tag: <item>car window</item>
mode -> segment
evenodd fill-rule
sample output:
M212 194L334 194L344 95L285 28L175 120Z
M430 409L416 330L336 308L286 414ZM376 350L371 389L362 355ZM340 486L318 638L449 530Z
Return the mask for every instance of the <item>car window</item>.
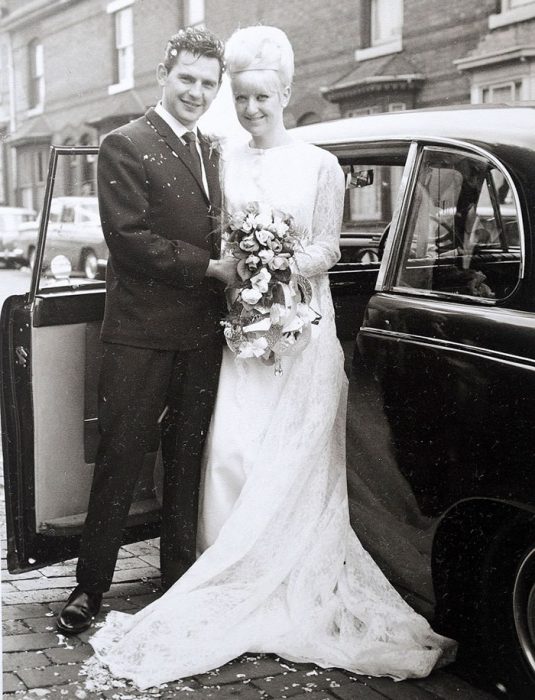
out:
M347 186L344 207L344 215L341 240L341 263L372 262L379 260L378 247L383 233L392 218L404 168L403 164L354 164L344 165Z
M506 177L494 164L481 157L442 150L425 149L417 177L406 227L403 254L396 280L397 287L490 299L503 299L511 293L517 284L521 268L521 252L518 215Z
M70 151L66 153L57 152L57 165L50 203L50 212L46 228L42 267L37 289L43 291L67 284L76 286L104 279L108 253L100 222L96 192L96 153L76 152ZM39 227L37 222L32 227L29 223L23 233L26 256L31 266L35 261L39 231ZM58 255L61 263L58 268Z
M77 219L82 223L92 223L99 224L100 220L98 206L97 201L85 202L80 203L77 209Z
M32 216L28 213L22 212L0 212L0 230L5 231L11 231L16 232L20 224L27 221L31 220Z
M75 210L73 206L65 205L62 214L61 219L62 223L74 223L75 219Z

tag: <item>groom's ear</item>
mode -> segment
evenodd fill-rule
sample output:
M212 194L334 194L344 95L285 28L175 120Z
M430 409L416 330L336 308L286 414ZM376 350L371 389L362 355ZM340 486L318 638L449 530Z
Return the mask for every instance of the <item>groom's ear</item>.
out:
M163 87L165 84L168 76L168 72L167 69L163 63L159 63L156 70L157 80L160 86Z

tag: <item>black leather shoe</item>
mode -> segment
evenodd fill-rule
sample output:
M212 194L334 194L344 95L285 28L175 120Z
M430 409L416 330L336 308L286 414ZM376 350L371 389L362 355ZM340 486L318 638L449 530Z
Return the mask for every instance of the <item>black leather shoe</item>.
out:
M59 614L56 623L57 628L63 635L71 635L78 634L88 629L91 625L94 618L98 613L100 609L102 598L102 593L90 593L86 592L78 585L70 595L65 605Z

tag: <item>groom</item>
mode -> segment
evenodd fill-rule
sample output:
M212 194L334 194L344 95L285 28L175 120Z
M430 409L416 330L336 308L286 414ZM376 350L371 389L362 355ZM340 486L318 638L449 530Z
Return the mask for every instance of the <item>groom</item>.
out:
M101 144L98 161L98 194L102 226L109 249L106 303L102 332L104 351L99 387L99 446L77 568L77 585L57 618L57 627L63 634L76 634L86 630L99 610L103 593L110 588L122 535L138 476L155 429L159 423L164 467L164 477L160 549L162 585L166 591L194 561L201 454L214 403L222 350L219 329L224 310L224 286L235 282L235 262L220 258L216 216L221 204L217 155L197 130L197 120L208 109L219 89L223 68L223 43L207 30L188 28L169 39L163 62L158 65L157 78L162 90L161 102L142 117L108 134Z

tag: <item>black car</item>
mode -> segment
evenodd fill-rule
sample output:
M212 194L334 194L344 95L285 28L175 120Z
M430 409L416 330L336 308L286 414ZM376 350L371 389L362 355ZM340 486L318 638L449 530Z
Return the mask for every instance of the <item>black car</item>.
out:
M507 698L535 697L535 433L532 427L535 417L535 112L532 108L468 108L376 115L296 128L296 135L335 152L346 174L348 184L342 240L343 259L330 273L339 330L350 378L347 431L348 479L352 524L362 542L410 604L430 618L436 630L460 640L458 668ZM52 187L63 158L97 150L54 148L30 293L7 299L2 312L2 418L8 537L8 565L11 572L20 572L75 555L86 507L96 444L96 384L101 350L98 335L105 295L102 281L71 279L62 265L50 265L57 277L45 276L47 210L52 197L67 194ZM153 478L157 442L132 506L125 542L158 532L158 489ZM369 255L352 254L347 248L372 251Z
M410 593L412 603L423 610L435 599L434 626L460 641L458 667L502 695L514 698L535 698L535 287L535 108L478 108L387 114L300 128L300 135L333 151L347 170L375 169L382 193L369 198L391 214L379 243L380 264L341 264L331 274L340 334L347 352L350 381L347 435L350 501L354 529L391 579ZM402 177L384 176L402 166Z

